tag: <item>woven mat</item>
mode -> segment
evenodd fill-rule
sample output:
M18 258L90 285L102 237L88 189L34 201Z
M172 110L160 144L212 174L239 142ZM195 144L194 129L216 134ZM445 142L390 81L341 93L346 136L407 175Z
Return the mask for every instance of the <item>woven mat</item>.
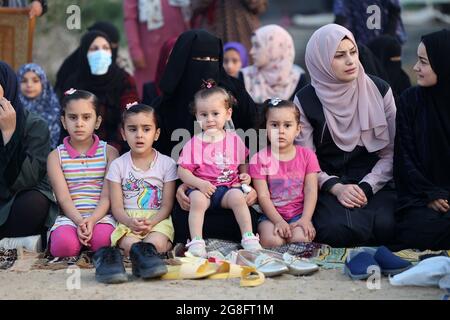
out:
M311 262L315 263L324 269L342 269L350 250L357 248L333 248L327 245L316 243L293 243L274 248L269 249L281 253L289 252L289 254L304 258L310 258ZM75 265L83 269L88 269L93 268L92 259L93 252L85 251L80 256L60 259L56 259L48 254L42 254L38 255L31 267L31 270L37 270L41 269L48 270L55 270L66 269L70 266ZM241 249L240 244L232 241L213 239L206 239L206 243L207 251L219 251L223 256L227 256L231 252ZM426 257L439 255L450 256L450 251L420 251L410 249L397 252L394 254L415 264ZM184 256L185 248L183 244L179 243L170 251L165 254L160 255L167 264L177 264L175 257ZM126 268L131 267L131 263L128 258L124 258L124 264Z

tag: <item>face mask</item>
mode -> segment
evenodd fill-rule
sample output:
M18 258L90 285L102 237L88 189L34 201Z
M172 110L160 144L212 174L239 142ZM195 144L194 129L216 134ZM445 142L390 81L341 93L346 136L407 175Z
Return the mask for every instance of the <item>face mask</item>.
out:
M87 54L87 57L91 72L94 75L103 75L107 73L108 69L112 62L112 56L111 52L103 50L98 50L94 51Z

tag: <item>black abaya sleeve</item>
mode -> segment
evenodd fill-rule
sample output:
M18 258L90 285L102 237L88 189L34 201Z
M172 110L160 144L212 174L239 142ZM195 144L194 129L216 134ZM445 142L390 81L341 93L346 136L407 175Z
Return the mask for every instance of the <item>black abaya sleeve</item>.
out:
M426 205L430 202L437 199L447 199L449 196L449 192L440 188L431 182L426 176L425 170L418 155L426 150L421 150L417 143L417 134L426 134L419 129L415 127L415 113L418 107L414 102L411 96L412 91L408 90L400 97L399 102L396 121L397 129L395 144L394 161L394 178L399 197L399 204L400 208L406 207L412 205Z
M236 89L235 97L237 100L237 106L234 107L232 117L233 122L236 129L241 129L246 130L250 129L255 128L257 121L258 117L257 112L257 107L255 103L245 89L243 82L233 78L233 84Z
M8 143L4 145L3 139L0 138L0 176L2 177L3 183L7 183L5 187L8 187L12 184L19 173L23 162L26 156L21 147L23 142L22 131L20 130L16 130Z

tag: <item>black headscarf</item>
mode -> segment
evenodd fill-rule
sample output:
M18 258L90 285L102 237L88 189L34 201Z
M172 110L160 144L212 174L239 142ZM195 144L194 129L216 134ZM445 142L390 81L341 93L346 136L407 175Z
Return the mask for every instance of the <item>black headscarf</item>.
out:
M386 71L381 63L372 52L368 47L360 43L357 44L358 47L359 59L366 73L376 76L386 81L388 77Z
M450 56L450 30L445 29L440 31L429 34L422 37L422 42L425 46L430 64L437 77L437 85L430 87L421 87L422 95L427 111L427 127L429 131L429 150L427 166L433 181L440 185L449 187L450 181L450 61L448 57Z
M20 168L25 157L22 151L22 144L25 121L25 112L19 98L19 86L16 74L12 68L4 62L0 61L0 83L4 91L4 96L11 104L15 110L16 114L16 128L14 133L7 145L5 147L2 135L0 133L0 188L7 188L9 183L14 180L20 170Z
M398 97L403 91L411 86L410 80L408 76L402 68L401 61L391 61L392 57L400 57L402 53L401 43L395 37L388 35L382 35L369 42L368 47L381 62L387 74L388 79L385 79L390 85L393 91L395 97Z
M161 118L161 136L156 146L160 152L170 155L173 147L179 142L169 140L174 129L183 128L189 130L192 136L194 123L194 116L190 113L189 106L195 94L201 87L203 80L214 79L217 84L230 92L237 102L233 107L232 119L235 127L246 130L254 126L256 114L256 106L240 81L227 75L223 67L223 45L220 39L204 30L190 30L180 35L172 51L160 83L160 88L162 92L162 97L154 103ZM219 61L201 61L193 60L192 57L208 57L217 58Z
M108 140L115 140L117 132L117 127L120 122L121 112L120 99L126 76L125 71L118 67L114 60L105 75L92 75L87 58L89 48L94 40L98 37L102 37L111 43L106 34L99 31L92 31L85 34L81 39L79 61L77 65L78 71L67 81L63 91L73 88L86 90L95 94L98 98L101 106L105 107L105 114L101 114L104 122L102 124L106 130ZM103 140L107 137L101 137Z
M112 23L103 21L99 21L88 27L88 31L100 31L106 34L111 42L118 45L119 44L120 38L120 34L118 29ZM116 61L118 53L118 46L116 48L112 48L112 61Z
M57 73L56 78L56 83L54 88L56 93L61 97L65 86L65 82L75 73L78 68L80 50L79 46L74 52L65 59ZM112 43L119 43L120 39L120 35L119 31L113 24L109 22L100 21L95 23L86 30L91 31L100 31L106 34ZM112 59L114 63L117 59L118 51L118 47L116 48L112 48Z

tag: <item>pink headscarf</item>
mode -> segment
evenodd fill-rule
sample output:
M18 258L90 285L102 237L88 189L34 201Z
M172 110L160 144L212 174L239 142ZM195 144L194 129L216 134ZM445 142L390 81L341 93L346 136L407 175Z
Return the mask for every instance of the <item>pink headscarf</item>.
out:
M287 100L293 95L299 81L301 74L305 72L299 66L294 65L295 53L295 49L293 40L290 34L284 29L277 25L268 25L258 29L254 32L254 36L261 45L261 54L265 54L269 63L259 68L254 65L248 67L241 70L243 74L246 89L255 102L260 103L264 102L267 98L278 97Z
M308 42L306 49L305 62L311 77L311 84L314 88L317 95L322 104L326 121L333 140L341 150L350 152L358 145L364 145L369 152L379 151L390 143L390 139L383 98L375 84L366 74L360 62L358 76L354 81L345 83L338 80L331 66L334 56L342 40L346 37L356 45L355 39L350 31L343 27L336 24L328 24L315 31Z

